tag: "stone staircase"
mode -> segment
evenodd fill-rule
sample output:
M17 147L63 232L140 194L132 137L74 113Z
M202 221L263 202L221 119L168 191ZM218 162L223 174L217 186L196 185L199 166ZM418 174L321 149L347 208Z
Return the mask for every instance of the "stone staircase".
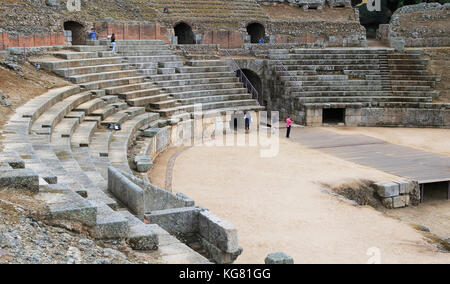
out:
M134 153L145 157L152 148L162 152L161 144L155 145L154 139L145 139L147 132L164 133L164 137L170 137L166 132L173 117L184 123L190 123L194 104L203 102L203 109L218 111L228 110L261 109L250 97L226 64L217 60L190 60L175 54L163 41L117 41L117 54L112 53L106 41L98 41L86 46L74 46L69 50L54 52L54 59L39 63L43 68L66 78L76 85L54 90L32 100L20 108L5 128L6 132L4 143L6 152L16 158L14 163L9 164L7 159L0 156L0 183L10 181L10 175L22 187L29 182L30 191L38 192L36 197L49 204L52 220L61 221L64 225L76 223L90 228L91 235L99 239L126 239L134 249L154 249L161 245L157 238L166 238L167 232L155 225L149 225L129 215L108 189L108 167L113 167L125 173L131 173L147 180L146 174L132 171L135 155L129 155L137 141L141 141ZM195 262L204 263L209 261L182 243L172 241L167 245L170 255L157 255L164 262L175 261L174 255L179 254ZM107 127L120 123L120 131L111 131ZM11 168L18 161L21 168Z
M18 109L5 128L5 138L3 142L7 154L0 155L0 183L6 181L10 184L18 184L23 188L21 181L27 182L30 191L37 192L36 198L46 202L50 210L51 221L70 228L81 225L88 227L92 236L99 239L125 239L134 250L152 250L158 248L160 236L164 238L167 233L156 225L148 225L136 218L131 218L115 200L108 191L107 176L107 166L112 165L131 172L128 165L127 152L131 141L139 130L146 127L159 119L159 114L146 114L144 108L135 108L119 102L118 96L106 95L105 90L83 90L78 86L70 86L51 91L30 101ZM101 122L121 112L127 116L122 119L122 131L106 132ZM183 255L190 254L198 263L207 263L206 259L178 241L177 246Z
M289 106L285 110L284 115L293 114L295 120L308 125L319 125L321 120L318 116L317 110L334 108L345 109L378 108L416 108L431 104L433 99L440 94L433 90L437 78L429 75L426 69L428 62L420 58L420 51L410 51L399 55L388 49L293 49L291 50L271 50L269 54L270 62L281 83L280 87L285 99L281 99L278 103Z

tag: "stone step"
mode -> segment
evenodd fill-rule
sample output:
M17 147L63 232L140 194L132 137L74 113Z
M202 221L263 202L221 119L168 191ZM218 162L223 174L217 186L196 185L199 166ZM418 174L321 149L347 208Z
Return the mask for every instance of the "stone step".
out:
M125 52L132 51L150 51L148 52L154 51L165 50L169 50L167 46L168 45L116 45L116 52L120 53Z
M178 99L182 99L189 98L204 96L222 95L241 94L247 94L247 89L245 88L236 88L232 89L222 89L212 90L194 91L190 91L174 93L173 93L168 94Z
M128 101L129 100L142 97L145 97L157 95L160 93L160 89L156 88L148 88L150 89L135 90L127 92L121 93L119 95L120 98Z
M72 49L79 52L92 52L105 51L109 51L109 47L105 46L98 46L80 45L75 45L70 48Z
M126 237L129 233L128 223L127 219L117 212L113 210L101 201L94 199L88 201L90 201L93 205L97 207L97 217L96 224L93 229L93 236L98 239L121 239Z
M174 51L163 49L161 50L131 50L121 51L120 54L125 57L142 56L169 56L174 55L173 52Z
M38 134L51 134L53 127L67 115L71 111L77 106L88 101L92 98L92 94L89 92L84 92L79 94L70 96L62 101L55 104L50 108L43 113L36 121L33 125L32 132Z
M227 66L227 64L225 61L219 60L190 60L185 63L189 66L196 67L219 66Z
M65 184L58 184L48 185L49 184L40 187L39 192L35 197L36 199L44 202L48 207L50 218L55 219L68 220L80 223L87 226L95 226L97 223L97 207L73 191Z
M79 84L83 87L88 90L99 89L108 89L109 87L113 87L127 85L135 84L144 82L146 78L145 76L134 76L136 77L131 77L115 79L97 81L86 83ZM111 95L115 93L108 92L108 90L106 90L107 94Z
M429 60L425 59L415 59L412 58L408 59L389 59L387 60L390 66L391 65L425 65L429 64Z
M103 120L119 111L118 108L111 104L104 107L96 110L91 113L92 116L99 116L101 121L103 121Z
M124 110L117 112L112 115L108 116L107 118L102 121L101 120L101 125L107 127L112 124L121 124L126 121L127 121L129 117L128 113L124 112L126 111Z
M106 104L113 104L119 102L119 97L114 95L105 95L101 97L100 98L104 101L105 101Z
M369 107L370 105L370 103L305 103L304 102L303 107L307 109L312 108L312 109L321 108L358 108Z
M76 84L88 83L89 82L106 80L137 76L137 70L119 70L117 71L112 71L97 73L87 74L68 77L68 79L72 82Z
M125 70L129 68L129 65L120 63L121 64L111 64L92 66L83 67L69 68L65 68L53 70L54 73L60 76L67 77L94 73L109 72L116 71Z
M173 74L177 71L176 70L175 68L157 68L157 74Z
M112 136L112 132L95 132L92 137L91 142L91 144L89 148L90 153L94 155L93 158L104 157L108 157L109 148L109 144L111 140Z
M136 98L127 100L127 102L130 106L139 107L144 107L150 104L150 103L159 102L167 99L169 97L165 94L159 94L161 95L157 95L142 97Z
M325 60L354 59L361 60L370 59L374 59L378 60L382 58L377 54L274 54L270 55L269 59L274 61L275 64L277 60L321 60L319 59Z
M415 92L417 93L409 92L398 92L394 93L389 91L380 90L378 91L319 91L311 92L313 91L305 92L292 92L291 95L298 97L333 97L340 96L338 97L351 96L391 96L393 95L401 97L410 97L415 96L420 97L426 95L422 92Z
M137 74L142 75L147 77L151 77L158 74L158 69L139 69L137 72Z
M154 250L158 248L159 242L158 234L153 230L153 226L149 224L146 224L133 215L128 211L118 211L119 214L127 220L128 224L129 232L126 238L126 242L135 250Z
M386 53L387 49L376 49L360 48L362 49L352 48L343 49L337 48L327 48L323 49L293 49L289 51L290 53L295 54L381 54Z
M178 61L180 60L179 56L171 55L167 55L163 56L126 56L125 59L131 64L135 63L152 62L163 62L174 61Z
M348 96L344 97L301 97L297 99L301 103L330 103L335 102L339 103L356 102L430 102L433 100L428 97L403 97L387 96L383 97L379 96L380 97L365 96L357 97Z
M229 108L245 106L257 106L257 102L254 100L235 100L231 101L225 101L209 103L202 104L202 110L207 110L225 108ZM154 111L160 113L162 116L167 117L171 116L172 114L176 114L182 112L194 112L196 106L192 105L182 105L184 106L180 106L172 108L160 110L155 109Z
M431 87L429 86L400 86L392 84L392 90L395 91L431 91Z
M305 86L297 87L299 86L285 87L289 90L295 91L296 90L307 92L317 92L338 91L378 91L382 90L382 86L380 85L349 85L347 86Z
M99 98L95 98L85 103L78 105L74 110L76 111L85 112L86 115L90 114L94 111L105 106L105 104L106 104L104 100Z
M289 71L295 71L312 70L317 72L320 71L334 71L355 70L379 70L379 65L377 64L366 64L360 65L362 64L358 65L286 65L285 68ZM276 67L277 72L278 71L285 71L284 69L280 67Z
M181 67L185 64L184 63L183 61L172 61L168 62L160 62L158 63L158 67L163 68L170 68Z
M96 52L56 52L52 54L55 55L53 56L67 60L86 59L94 58L98 57L98 53Z
M89 147L89 144L94 131L96 130L97 126L97 122L95 121L83 121L75 131L72 136L71 141L71 145L75 145L77 147Z
M150 109L159 109L157 110L172 108L176 106L177 100L165 100L161 101L155 101L150 103L149 106Z
M181 73L165 75L159 75L153 76L149 79L156 82L162 81L179 80L187 80L203 78L217 78L232 77L236 77L235 73L228 70L225 72L217 72L195 73L185 73L179 74Z
M395 65L390 65L389 68L391 71L391 72L395 70L404 71L409 70L413 71L422 70L426 70L426 65L416 64L397 64Z
M65 114L65 118L76 118L79 122L80 123L84 120L85 116L85 113L83 112L78 112L73 111L69 112L66 116Z
M229 66L213 66L195 67L191 67L186 66L177 68L178 73L195 73L214 72L230 72L230 70Z
M40 63L41 67L46 70L52 71L56 69L65 69L79 67L95 66L99 65L118 64L122 63L122 57L108 57L106 58L93 58L89 59L67 60L63 60L43 62Z
M334 59L303 59L301 60L282 60L278 61L281 62L286 66L295 65L293 66L315 65L354 65L352 64L359 65L379 65L381 60L377 59L340 59L342 60ZM278 62L274 62L276 66Z
M109 158L112 166L118 169L128 173L132 173L132 172L129 166L128 157L128 150L129 144L132 140L138 130L159 119L159 115L155 113L143 113L129 120L122 124L122 130L117 132L113 132L113 137L110 144L109 151Z
M117 47L128 46L164 46L168 48L168 46L164 40L117 40L116 43Z
M393 75L400 75L417 76L428 76L430 75L428 71L424 70L404 70L396 69L394 70L390 70L391 77Z
M145 89L149 89L153 87L153 83L145 83L139 82L141 83L131 84L119 85L117 86L105 88L106 93L109 95L117 95L123 93L139 90Z
M157 81L156 84L159 87L183 86L195 85L204 84L216 84L231 83L235 83L240 81L237 77L224 77L222 78L202 78L198 79L182 80L173 80L161 81Z
M242 83L238 82L233 82L235 83L225 83L205 84L193 85L181 86L163 87L161 88L171 94L180 92L193 91L213 90L220 89L225 89L242 88Z
M198 97L186 99L181 99L177 101L184 105L189 105L201 103L201 104L205 103L216 102L234 100L245 100L252 99L252 96L249 94L238 94L236 95L208 96Z
M64 118L56 125L53 131L52 136L52 142L54 138L54 137L65 138L70 138L75 130L81 122L79 118Z
M158 68L159 64L158 62L144 62L142 63L138 62L129 64L137 69L154 69ZM177 61L172 61L175 62L179 62ZM165 63L167 63L166 61Z
M281 81L346 81L350 78L349 77L348 75L322 75L304 76L297 75L293 76L280 76Z

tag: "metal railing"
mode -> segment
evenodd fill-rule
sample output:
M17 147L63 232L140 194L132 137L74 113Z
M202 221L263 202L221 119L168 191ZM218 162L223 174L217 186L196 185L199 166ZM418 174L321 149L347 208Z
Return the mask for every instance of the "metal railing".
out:
M229 60L233 66L233 67L236 71L236 76L238 77L240 81L252 96L253 99L258 100L259 98L259 94L258 92L251 83L249 79L247 78L242 70L237 63L232 57L228 51L227 49L223 49L225 52L227 56L227 60Z

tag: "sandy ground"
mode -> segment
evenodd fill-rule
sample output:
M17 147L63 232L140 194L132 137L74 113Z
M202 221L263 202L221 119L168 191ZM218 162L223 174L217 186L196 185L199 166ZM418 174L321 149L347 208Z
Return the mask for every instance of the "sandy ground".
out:
M195 200L197 204L209 208L212 212L234 224L239 229L239 243L245 250L235 263L263 263L265 256L270 252L283 251L292 256L296 263L367 263L373 255L367 255L371 248L379 248L382 263L450 263L450 254L438 253L434 246L428 244L423 234L405 222L387 216L370 207L358 207L322 191L324 183L336 185L362 179L377 181L395 178L388 174L351 163L301 146L282 138L280 144L280 152L275 158L260 158L259 147L194 147L185 151L177 158L174 169L173 192L183 192Z
M361 134L377 138L392 143L415 148L444 155L450 155L450 129L415 128L392 128L370 127L323 127L322 130L327 130L336 132L340 134L349 134L347 135Z

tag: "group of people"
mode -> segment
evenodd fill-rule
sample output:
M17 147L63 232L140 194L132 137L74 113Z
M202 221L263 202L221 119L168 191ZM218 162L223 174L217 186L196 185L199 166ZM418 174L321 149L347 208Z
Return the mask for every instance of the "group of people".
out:
M250 112L246 111L244 115L245 123L245 127L246 133L249 133L250 130L251 116ZM290 134L293 123L293 122L289 115L286 119L286 130L287 128L286 134L286 138L290 138Z
M116 40L115 33L114 33L110 36L107 37L110 39L110 40L112 48L112 52L115 53L116 45ZM92 40L96 40L98 39L98 35L95 30L96 29L92 29L90 33L90 39Z

